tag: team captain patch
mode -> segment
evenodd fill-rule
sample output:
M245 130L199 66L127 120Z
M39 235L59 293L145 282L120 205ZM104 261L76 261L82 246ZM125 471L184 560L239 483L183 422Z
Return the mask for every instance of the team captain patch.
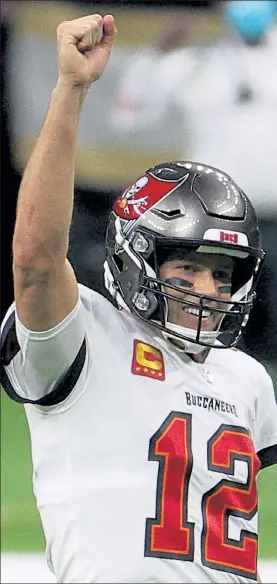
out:
M165 369L163 356L160 350L150 345L136 339L134 341L134 346L132 364L132 374L144 376L163 381L165 380Z

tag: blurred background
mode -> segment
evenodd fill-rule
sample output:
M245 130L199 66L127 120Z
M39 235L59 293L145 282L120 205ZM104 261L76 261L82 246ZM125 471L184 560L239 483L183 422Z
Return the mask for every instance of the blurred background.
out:
M76 161L76 199L71 232L69 256L80 282L104 293L102 269L105 254L104 239L109 210L115 197L145 170L158 162L185 158L214 165L230 173L255 204L259 218L264 248L267 253L258 288L258 297L240 347L263 363L271 374L277 388L277 177L277 14L275 1L247 2L154 1L88 2L75 0L50 2L1 0L1 94L2 106L1 127L2 237L1 254L1 320L13 299L11 261L11 246L18 189L23 169L39 132L57 76L56 53L56 28L61 21L94 12L114 14L118 30L118 38L105 74L89 94L81 120ZM1 470L1 539L3 551L43 551L44 539L32 491L29 436L23 408L1 395ZM277 559L277 471L271 467L260 475L260 557Z

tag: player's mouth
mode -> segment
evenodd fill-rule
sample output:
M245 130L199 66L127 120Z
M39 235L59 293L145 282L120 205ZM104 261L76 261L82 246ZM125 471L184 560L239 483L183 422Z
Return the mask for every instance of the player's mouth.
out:
M201 310L195 307L189 307L187 306L182 308L182 322L178 323L188 328L198 329L199 320L200 312L202 316L201 321L201 328L205 330L214 330L218 322L219 318L218 314L214 310L206 308Z
M183 311L196 317L199 318L200 312L201 311L197 308L189 307L185 307L184 306ZM202 309L201 316L202 314L202 319L206 319L210 317L213 313L212 310L206 309Z

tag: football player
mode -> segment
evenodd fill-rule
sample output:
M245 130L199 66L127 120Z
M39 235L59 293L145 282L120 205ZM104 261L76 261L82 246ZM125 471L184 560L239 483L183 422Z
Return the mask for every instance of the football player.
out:
M227 173L201 163L178 161L160 164L142 174L115 202L110 215L106 242L105 283L112 302L77 282L67 257L74 188L74 161L79 121L88 88L104 71L116 33L113 16L93 15L62 23L57 29L59 74L40 135L25 170L20 188L13 244L14 301L4 320L2 330L2 384L11 398L24 404L31 434L34 491L45 535L47 561L58 582L257 582L258 525L256 476L260 469L277 462L277 409L271 379L261 363L235 348L248 319L255 297L256 285L264 257L255 212L248 198Z

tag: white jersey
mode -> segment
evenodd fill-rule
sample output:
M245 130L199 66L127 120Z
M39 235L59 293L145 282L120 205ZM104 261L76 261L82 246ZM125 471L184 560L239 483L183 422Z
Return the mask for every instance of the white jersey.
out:
M260 467L277 462L277 410L272 383L264 367L252 358L237 350L212 350L202 366L178 351L157 332L127 312L118 310L105 298L79 284L80 298L72 314L52 330L40 333L28 331L12 316L14 305L10 309L3 327L5 373L2 384L12 397L34 400L38 403L25 403L31 438L33 466L33 486L46 538L48 563L59 582L141 582L185 583L198 582L256 582L256 564L258 544L256 475ZM70 378L64 383L66 372L73 362ZM59 403L59 386L62 392Z
M222 40L206 47L188 47L165 53L147 47L139 49L129 61L118 87L116 100L111 112L111 122L116 126L117 132L135 129L159 127L159 123L169 115L170 105L178 108L183 126L183 137L180 146L180 157L221 168L231 176L251 198L258 211L266 208L276 210L276 172L275 163L277 156L277 78L276 71L277 49L277 29L272 28L268 34L264 46L249 47L243 43L234 45Z

